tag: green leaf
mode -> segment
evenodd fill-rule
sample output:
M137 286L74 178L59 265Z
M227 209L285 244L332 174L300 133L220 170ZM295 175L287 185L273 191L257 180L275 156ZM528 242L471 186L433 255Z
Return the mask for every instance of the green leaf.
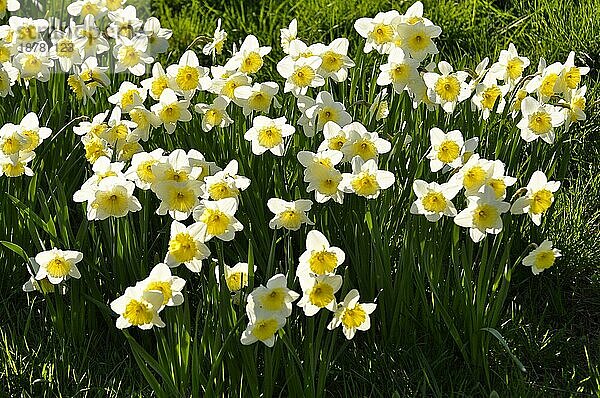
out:
M524 366L521 361L517 358L515 354L514 355L508 346L508 345L506 341L503 337L498 330L494 329L495 328L485 327L487 328L483 328L480 330L486 331L492 334L501 344L505 349L511 358L522 372L526 372L526 370Z
M6 241L0 241L1 244L15 253L21 257L26 261L30 260L29 259L29 258L23 249L18 245L14 243Z

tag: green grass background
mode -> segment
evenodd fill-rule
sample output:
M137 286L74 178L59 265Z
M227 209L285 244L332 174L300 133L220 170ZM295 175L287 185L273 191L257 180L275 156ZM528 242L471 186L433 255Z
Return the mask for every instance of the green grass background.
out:
M593 68L585 81L588 86L588 117L570 143L572 160L558 197L552 221L545 224L544 234L556 241L565 256L559 266L537 278L523 273L512 282L501 331L509 346L527 369L526 373L519 372L507 354L491 358L494 379L502 396L592 396L600 394L600 227L600 130L598 70L600 66L600 2L547 0L525 1L443 1L425 1L425 15L444 29L438 43L441 54L456 67L474 66L486 55L494 61L501 50L513 41L519 51L531 59L534 68L539 57L545 57L549 62L564 61L569 51L575 51L577 62ZM20 287L28 275L19 259L3 250L0 256L0 391L20 391L23 396L119 396L150 396L150 390L131 356L129 347L115 330L99 329L96 334L82 340L61 338L47 319L48 314L40 297L23 295ZM353 29L354 19L394 8L404 11L412 2L360 0L318 0L240 1L161 0L154 2L155 13L165 26L173 29L172 51L163 62L175 62L183 51L198 37L212 35L217 18L221 18L230 42L238 42L251 33L275 48L266 66L272 70L281 53L278 48L279 32L294 17L298 19L300 37L309 43L316 41L328 42L336 37L345 36L351 40L350 56L359 50L359 37ZM482 394L479 386L462 367L467 366L450 351L439 348L439 358L432 360L410 346L390 352L375 346L364 345L344 352L330 376L331 390L339 396L379 395L373 386L398 385L397 390L413 394L470 396ZM192 48L199 54L204 39L200 38ZM1 234L11 229L0 225L1 240L11 240ZM20 186L13 189L26 191L27 182ZM1 206L11 205L5 199Z

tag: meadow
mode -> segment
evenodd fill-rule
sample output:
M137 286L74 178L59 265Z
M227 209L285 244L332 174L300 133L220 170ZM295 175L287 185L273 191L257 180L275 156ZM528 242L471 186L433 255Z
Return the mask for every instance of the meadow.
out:
M109 52L85 47L89 36L74 41L73 66L56 61L51 72L29 76L18 54L31 52L21 35L9 40L6 29L0 27L0 58L9 47L8 63L1 64L0 93L0 272L0 397L379 396L600 396L600 143L599 134L600 1L423 1L422 16L412 1L335 0L212 0L88 1L116 9L104 16ZM54 0L30 17L82 21L82 9ZM143 56L130 63L114 46L128 46L121 36L148 36ZM20 10L10 11L0 22L36 9L23 0ZM94 52L107 74L82 61ZM513 75L502 54L526 66ZM416 28L432 45L412 45ZM135 3L138 17L117 11ZM33 128L39 143L27 138Z

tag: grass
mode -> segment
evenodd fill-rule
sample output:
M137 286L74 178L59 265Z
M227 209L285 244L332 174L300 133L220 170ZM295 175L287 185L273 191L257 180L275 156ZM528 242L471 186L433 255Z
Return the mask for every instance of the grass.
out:
M369 205L350 197L347 214L342 208L317 207L317 225L349 255L350 269L345 271L346 289L356 286L368 301L378 296L377 325L366 335L347 344L339 332L320 334L326 318L295 319L272 351L237 344L242 312L216 288L214 272L185 276L188 281L186 306L165 316L169 327L153 336L135 331L125 337L116 331L105 305L160 260L166 245L169 220L148 216L157 203L151 196L139 196L145 211L114 222L88 223L83 210L69 198L85 178L82 149L68 128L39 150L35 178L12 181L0 180L0 201L0 240L18 243L31 255L50 244L85 249L86 257L82 283L74 283L68 296L25 296L19 288L28 276L21 258L9 250L0 250L0 266L7 277L0 278L0 319L0 388L6 396L148 396L152 386L157 396L258 394L285 395L388 396L395 390L399 395L478 396L498 392L500 396L592 396L600 393L600 334L597 329L600 311L600 228L598 74L600 47L595 33L600 31L599 3L547 0L532 2L501 1L425 2L426 15L444 30L437 47L455 67L473 66L486 55L493 59L511 41L535 63L541 55L550 61L562 60L573 49L579 62L594 68L588 78L588 120L550 151L532 153L514 141L500 136L493 119L480 129L467 115L460 115L469 133L485 135L484 154L492 155L497 142L502 152L519 150L513 165L526 165L514 173L523 176L540 163L564 182L550 218L537 231L514 219L500 238L472 246L450 222L433 229L423 220L405 215L410 189ZM279 29L297 16L300 36L308 42L349 37L352 57L368 66L375 61L360 54L358 38L351 25L355 19L395 7L404 10L410 3L359 1L156 1L155 12L175 34L168 60L171 64L197 37L211 35L218 17L235 42L251 33L277 48ZM282 159L250 157L239 159L244 173L255 183L272 180L260 190L242 195L244 238L235 240L234 246L210 245L214 255L229 265L246 257L258 264L261 283L277 270L291 270L304 245L304 234L273 234L265 228L269 215L261 204L270 196L306 197L293 155ZM415 144L408 151L394 150L384 163L405 185L412 177L433 178L416 160L425 152L427 125L452 125L441 116L405 115L402 99L396 98L385 132L397 142L404 140L398 126L405 120L414 131ZM38 86L9 103L0 103L0 122L17 121L29 110L41 110L55 131L80 115L98 113L98 106L82 107L69 98L58 78L51 93ZM248 147L231 132L246 131L248 120L236 118L234 127L213 137L198 133L198 122L183 127L183 134L155 139L151 146L198 148L222 165ZM537 278L522 266L506 273L527 245L526 236L539 243L545 236L560 244L564 260ZM355 93L336 92L336 98L372 99L375 88L359 84ZM259 79L280 81L273 70L281 51L275 49ZM282 108L290 120L298 119L293 105L287 101ZM365 120L366 110L357 105L351 110L356 119ZM447 241L432 251L432 243L451 235L453 246ZM299 137L295 147L309 147L311 143ZM282 190L284 181L297 190ZM200 53L202 37L193 48ZM353 75L360 83L369 78ZM450 253L451 261L438 253ZM527 372L519 370L518 359Z

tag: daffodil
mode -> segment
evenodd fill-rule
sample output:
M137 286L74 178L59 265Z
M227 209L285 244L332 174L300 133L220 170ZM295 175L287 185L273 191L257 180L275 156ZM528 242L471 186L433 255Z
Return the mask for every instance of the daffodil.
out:
M199 203L199 197L201 193L202 186L201 182L194 180L177 181L167 180L163 180L152 185L152 189L161 201L160 205L156 212L159 215L164 215L168 213L174 220L182 221L187 219Z
M34 19L26 17L12 16L9 19L8 24L14 33L13 39L15 44L30 44L42 41L42 33L49 29L49 22L44 19Z
M426 109L429 111L436 111L437 104L431 100L428 96L428 88L423 79L425 73L433 72L435 69L435 65L433 62L426 66L426 72L420 72L420 78L414 81L413 86L407 87L412 100L413 109L417 109L421 104L425 105ZM433 67L427 67L433 64Z
M209 69L204 67L200 66L197 55L191 50L187 50L181 57L178 64L167 67L167 74L171 80L170 87L188 99L198 90L206 90L210 88L211 82L209 75Z
M264 116L258 116L253 119L253 126L245 133L244 138L252 143L252 152L256 155L260 155L268 151L277 156L283 156L284 150L285 138L291 136L295 131L294 127L286 123L287 121L285 117L281 117L276 119L271 119Z
M163 160L164 149L159 148L149 153L143 152L133 155L130 167L125 174L127 179L134 182L139 189L145 190L149 190L151 186L156 180L156 176L153 169L153 166L159 163Z
M74 202L90 202L94 200L101 181L106 178L111 177L118 177L124 179L125 176L122 171L125 165L123 162L117 162L111 163L111 161L108 157L102 156L94 163L92 169L94 174L86 180L80 189L74 193L73 198Z
M330 200L332 200L340 204L343 204L344 195L343 186L341 185L343 178L342 173L335 169L330 169L308 178L308 182L307 193L315 191L315 200L319 203L324 203Z
M491 176L485 183L484 187L489 186L493 190L495 194L497 199L502 200L506 197L506 188L515 184L517 179L511 176L505 175L505 164L500 160L494 160L493 163L493 171ZM482 187L480 190L484 188Z
M370 314L374 312L376 308L376 303L359 303L360 296L357 290L353 288L345 297L342 303L339 304L334 313L333 320L328 324L328 329L332 330L341 325L345 336L348 340L352 339L357 331L366 331L371 327Z
M218 96L213 100L212 104L199 103L194 106L195 111L202 114L202 127L203 131L208 132L217 127L223 128L231 125L233 121L227 112L227 108L229 104L228 98L223 96Z
M302 224L313 225L315 223L308 218L307 213L312 208L312 200L302 199L290 202L277 198L272 198L267 201L267 206L271 212L275 215L269 222L269 227L275 229L284 228L293 231L297 231Z
M198 273L202 268L202 261L210 256L210 250L203 241L204 237L203 226L199 223L194 223L187 227L183 224L174 220L171 225L170 238L168 245L168 252L164 261L169 267L175 267L183 263L190 271Z
M297 39L297 21L294 17L287 28L280 29L280 42L282 49L285 54L289 54L289 48L291 42Z
M31 267L30 271L31 275L32 275L22 287L23 291L28 292L38 291L44 294L50 294L55 292L55 290L59 292L59 294L65 294L68 287L64 284L55 285L50 282L47 277L40 280L36 280L35 277L39 271L40 265L36 263L35 258L29 258L29 263Z
M348 132L348 138L341 149L345 161L351 161L355 156L359 156L362 160L367 161L372 159L377 160L379 155L387 153L391 150L391 143L383 138L379 137L378 133L374 132L369 132L360 122L354 122L342 128Z
M485 238L486 234L498 234L502 231L503 225L501 215L510 209L510 204L497 199L494 191L487 186L483 191L467 197L468 204L466 209L462 210L454 219L455 223L462 227L469 228L469 232L471 239L475 242L479 242Z
M161 307L167 306L171 307L181 305L184 301L182 290L185 285L186 281L179 277L172 275L169 267L163 263L159 263L153 267L148 277L145 279L137 283L136 286L145 292L154 291L158 291L162 293L163 298Z
M49 55L51 59L57 60L60 67L63 72L68 72L74 67L72 66L81 64L83 60L80 52L75 43L76 37L76 31L77 29L74 21L71 21L69 27L63 32L59 30L54 30L51 35L51 39L53 46L50 50Z
M81 252L69 250L65 251L54 248L40 253L35 256L35 261L39 266L35 279L39 281L47 278L50 283L55 284L59 284L68 277L79 279L81 276L76 264L82 261L83 255Z
M422 20L414 24L399 24L397 28L399 44L406 54L410 55L410 57L418 61L422 61L428 56L438 54L438 50L433 40L441 35L441 27L434 25L426 25Z
M236 232L243 230L243 225L234 217L238 207L237 199L232 198L227 198L215 201L204 200L194 209L193 214L194 220L202 224L203 228L205 242L215 237L224 241L231 241L234 237Z
M560 188L560 182L556 181L549 181L544 173L538 170L534 172L527 186L525 195L518 198L513 204L511 208L511 213L516 214L522 214L527 213L535 225L540 225L542 215L546 213L554 201L554 193Z
M214 57L221 54L223 49L224 44L227 38L227 32L221 29L221 21L220 17L217 21L217 26L213 35L212 41L208 43L204 46L202 51L204 55L211 55Z
M123 6L126 2L128 0L103 0L102 3L107 9L109 11L116 11L123 8Z
M9 95L13 96L12 87L18 79L20 71L9 63L7 62L0 66L0 97L3 98L7 97Z
M118 218L123 217L130 212L136 212L142 209L140 202L133 194L135 187L134 183L117 176L112 176L102 179L98 185L93 201L88 202L87 216L89 220L103 220L110 217Z
M490 78L486 77L482 82L476 85L474 94L472 98L472 102L482 113L483 120L487 120L496 106L496 113L501 114L504 110L506 103L505 97L510 89L510 85L499 85L495 78Z
M81 140L84 146L86 159L92 164L93 164L100 158L104 156L111 158L113 153L113 150L105 140L95 135L88 134L83 136Z
M461 167L463 163L463 156L466 152L471 153L476 149L479 140L476 138L464 141L462 134L459 130L455 130L445 133L440 129L435 127L430 130L431 149L426 156L430 161L430 167L433 172L437 172L446 166L453 169Z
M303 128L305 135L312 136L316 133L315 120L307 116L306 111L307 110L312 107L316 104L316 100L308 96L304 95L297 95L296 105L301 114L300 118L297 120L297 124Z
M117 39L120 37L124 37L131 39L136 35L137 31L141 28L143 23L137 16L137 10L135 6L129 5L127 7L108 12L108 17L111 22L107 29L107 36ZM146 52L145 48L144 52Z
M253 112L259 112L268 113L273 101L276 107L280 106L275 97L279 89L278 83L270 82L264 83L256 83L252 86L243 86L237 87L234 91L234 101L237 105L241 106L244 116L248 116Z
M299 264L296 272L297 276L300 280L310 274L313 274L318 276L334 274L339 266L345 261L345 253L339 248L331 245L325 236L320 232L316 230L312 230L307 234L306 243L306 251L299 257Z
M354 24L355 29L366 41L363 49L365 53L369 53L374 49L381 54L388 54L394 45L397 35L395 19L401 15L397 11L391 10L392 11L378 13L374 18L359 18Z
M454 72L453 67L445 61L438 62L438 67L440 74L432 72L427 72L422 76L427 87L427 94L429 99L433 102L442 106L443 110L449 113L453 112L457 104L469 98L471 91L469 86L466 82L467 77L469 76L467 72L461 71Z
M304 176L304 181L308 182L314 174L323 174L334 169L337 164L339 164L343 157L342 151L326 149L326 150L315 153L308 151L300 151L297 155L298 161L305 167Z
M172 88L170 86L172 82L162 66L159 62L153 64L152 71L152 77L146 79L141 81L141 85L148 93L154 100L159 101L161 95L166 88Z
M185 182L191 180L197 180L202 172L202 167L194 166L190 158L184 150L180 149L176 149L167 156L169 157L162 157L160 161L152 165L152 172L155 176L153 183L154 184L165 181L180 182ZM150 188L154 190L154 185Z
M76 31L77 37L74 42L76 48L82 52L84 58L95 57L106 52L110 49L110 46L107 39L103 36L103 32L97 27L95 16L91 14L87 14L84 19L83 24L76 27Z
M550 144L554 143L555 135L554 128L561 126L564 122L565 118L560 108L549 104L541 103L531 97L526 97L521 102L521 108L522 118L517 125L521 131L521 138L528 142L532 142L539 138Z
M501 50L498 61L491 66L490 70L490 74L499 80L506 81L512 88L521 79L523 72L530 64L529 59L518 55L516 48L513 43L509 43L508 50Z
M546 67L546 62L544 58L541 58L538 67L538 73L526 84L525 88L528 93L535 93L541 102L547 102L550 98L559 93L559 89L561 85L559 78L563 71L563 65L559 62L554 63Z
M290 42L289 51L289 55L283 58L280 62L287 63L291 61L295 62L302 58L309 58L315 56L321 57L321 53L325 51L326 47L323 43L315 43L309 46L306 43L299 39L296 39Z
M561 251L553 247L553 242L545 239L539 246L532 251L523 259L522 264L531 267L533 274L537 275L547 269L554 265L556 259L562 256Z
M147 54L148 44L148 38L144 35L137 35L130 39L124 36L119 36L117 39L117 43L113 49L113 55L117 60L114 70L116 74L127 70L136 76L141 76L145 74L146 70L146 65L150 64L154 61L153 57Z
M21 150L26 152L30 152L36 149L45 139L49 138L53 131L47 127L40 127L40 122L36 113L32 112L29 112L16 127L19 135L24 138L24 144Z
M274 314L265 314L261 316L256 316L252 311L249 316L250 321L242 334L240 341L244 345L249 345L259 341L263 342L268 347L273 347L275 340L275 336L278 330L282 328L286 322L286 318L278 316Z
M145 151L139 142L135 141L136 137L133 137L133 135L130 135L131 140L121 141L117 141L115 149L117 154L117 160L120 161L129 162L135 154Z
M79 76L90 90L92 96L95 91L97 87L109 87L111 84L111 80L107 75L108 67L99 66L97 59L94 57L89 57L84 60L81 66Z
M111 302L110 307L119 317L116 322L117 329L124 329L132 326L136 326L143 330L148 330L155 326L164 328L165 324L158 313L162 308L164 299L162 291L158 290L151 290L145 291L139 286L135 286L126 288L124 295Z
M343 146L349 138L349 133L348 129L343 127L332 121L328 121L323 127L323 133L324 139L318 148L317 152L322 152L329 149L330 150L341 151Z
M284 89L284 93L291 92L296 96L306 94L309 87L322 87L325 83L325 79L317 73L322 63L322 59L316 55L311 57L301 58L296 61L289 59L284 59L277 64L277 69L281 76L286 79Z
M230 71L220 66L213 66L211 69L212 78L208 91L214 94L225 96L231 100L235 100L235 90L240 87L251 85L252 80L249 76L240 72Z
M48 82L50 75L50 68L55 64L48 56L46 52L36 51L30 51L32 52L21 53L17 54L13 61L20 73L20 77L26 81L26 83L31 79L36 79L42 82Z
M143 28L144 33L148 38L148 47L147 51L150 56L154 56L165 53L167 52L169 45L168 41L172 36L173 30L162 28L159 20L155 17L150 17L145 21Z
M89 135L94 137L98 137L104 133L109 127L105 121L108 116L110 112L106 111L98 114L93 117L91 122L87 121L80 122L77 126L73 127L73 131L76 135L83 136Z
M140 140L147 142L150 136L150 129L159 127L162 124L159 116L152 112L142 105L138 105L129 111L129 115L132 121L136 126L131 132L127 138L127 140L136 142Z
M399 48L393 48L388 57L388 62L380 66L380 73L377 79L377 85L385 86L392 84L395 92L400 93L404 90L414 86L415 82L421 78L417 70L420 64L419 61L406 56L403 50Z
M479 191L491 178L493 174L494 164L493 162L482 158L477 154L473 154L468 160L451 179L452 182L464 186L467 196L472 195Z
M137 127L136 123L122 118L122 112L121 108L117 106L112 110L107 124L108 128L98 132L98 137L99 137L105 140L112 146L114 146L118 143L124 144L127 141L132 141L131 132Z
M569 129L572 124L575 123L586 120L587 117L585 111L587 101L585 97L587 89L585 85L574 90L568 90L564 100L559 103L567 105L567 107L563 110L565 123L565 129Z
M214 175L205 177L204 181L206 185L205 186L203 198L208 199L219 200L226 198L237 198L240 192L246 190L249 186L251 182L249 178L239 175L238 174L238 162L234 159L222 170L215 173Z
M487 67L489 63L489 58L485 57L475 68L474 75L471 75L472 78L469 84L471 90L474 90L478 84L485 80L489 82L496 83L498 79L492 75Z
M86 84L80 76L78 71L78 67L74 66L74 74L70 75L67 79L67 83L72 92L77 100L82 102L84 105L87 104L87 100L92 98L95 90L90 90L89 86Z
M1 64L9 63L18 50L17 46L13 43L7 42L2 38L3 33L0 29L0 66L2 66Z
M343 173L340 188L347 193L354 193L359 196L369 199L376 199L379 195L381 191L389 188L395 183L395 177L393 173L385 170L379 170L375 159L370 159L365 161L359 156L352 158L352 173Z
M147 95L147 91L128 81L124 81L120 86L118 92L109 97L108 100L111 104L119 106L123 112L128 113L134 108L142 105L146 99Z
M304 176L304 181L310 183L307 188L307 192L315 191L315 198L319 203L323 203L331 199L339 203L343 203L343 192L340 186L342 179L342 174L334 168L343 158L342 152L335 150L326 150L315 154L308 151L301 151L297 154L297 158L301 164L305 167Z
M194 149L190 149L187 154L189 161L190 166L199 168L202 170L196 179L203 182L206 177L215 175L218 172L222 170L215 162L208 161L202 153Z
M577 67L574 62L575 52L571 50L565 63L562 66L562 70L556 83L554 89L558 92L565 94L569 92L570 90L574 90L578 88L581 81L581 77L589 73L590 69L589 67Z
M240 48L229 60L225 65L225 68L229 70L236 70L245 74L255 74L263 67L264 62L263 58L272 51L270 46L263 46L261 47L256 37L252 35L248 35L245 39Z
M248 263L238 263L231 267L224 265L223 270L223 274L227 288L230 292L235 293L248 286L249 276L249 270L250 268ZM220 276L219 269L218 265L215 269L216 279L220 284ZM254 267L254 271L256 271L256 264Z
M352 122L352 116L347 112L343 103L335 101L330 92L322 91L318 93L315 102L306 108L303 113L304 119L302 118L297 122L303 126L306 137L312 137L318 132L322 131L324 126L328 122L334 122L341 126L345 126Z
M29 176L33 176L34 174L33 170L28 165L35 157L35 152L20 152L12 155L6 155L0 152L0 177L4 175L11 178L23 176L24 175Z
M345 81L348 77L348 69L354 67L355 63L347 56L349 44L348 38L337 38L319 52L322 62L317 72L326 79L329 78L338 83Z
M27 143L25 137L19 134L19 130L17 126L12 123L7 123L0 128L0 153L8 156L16 154L25 149Z
M79 16L83 18L87 17L89 15L96 17L100 17L106 12L106 8L102 4L102 0L78 0L71 3L67 6L67 12L72 16Z
M423 16L423 5L421 1L416 1L398 18L400 24L414 25L415 24L421 22L428 26L434 24L428 19Z
M302 308L306 316L313 316L319 312L323 307L332 312L336 310L337 304L335 294L341 287L343 281L341 275L327 275L315 276L309 275L300 279L303 291L303 295L297 305Z
M292 311L292 303L299 298L299 294L295 292L287 287L287 279L285 275L281 274L276 274L267 281L266 286L261 285L248 295L246 310L248 314L252 313L259 316L268 314L283 318L290 316Z
M410 210L411 214L421 214L425 216L428 221L435 222L445 215L449 217L453 217L457 215L457 211L452 201L462 188L459 184L450 183L439 184L435 182L428 183L422 180L415 180L413 183L413 191L417 197L411 206Z
M192 116L188 109L189 105L190 105L188 100L180 100L177 96L174 91L167 87L162 93L160 97L160 102L152 106L151 109L160 119L168 134L172 134L175 130L178 121L187 122L191 120Z

